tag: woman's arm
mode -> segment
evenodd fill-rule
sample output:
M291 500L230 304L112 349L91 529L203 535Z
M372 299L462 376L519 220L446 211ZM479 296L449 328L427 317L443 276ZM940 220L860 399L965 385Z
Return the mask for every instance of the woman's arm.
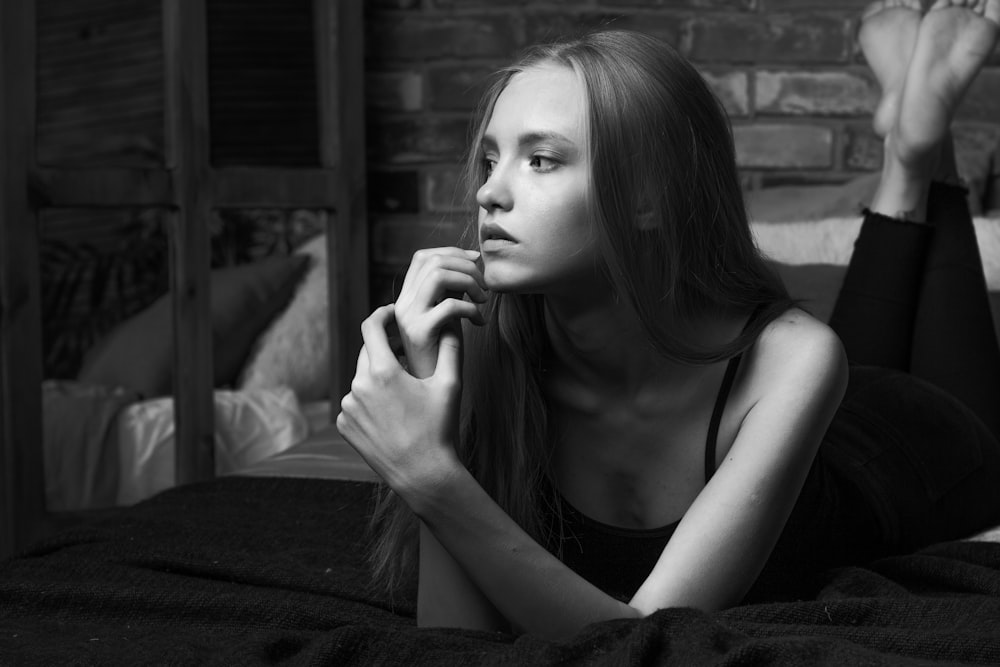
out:
M819 443L841 399L846 381L846 362L838 338L824 326L802 315L791 315L770 329L755 362L762 369L756 381L768 388L747 415L724 462L685 515L656 565L629 605L621 604L578 576L525 534L485 493L465 469L453 470L435 485L404 491L404 498L456 560L468 567L469 576L517 628L556 638L570 636L590 622L612 618L643 616L665 607L688 606L711 611L737 604L755 580L773 549L800 492Z
M822 438L840 404L847 383L847 362L840 341L829 328L799 311L791 311L765 329L755 348L747 370L759 388L759 398L744 418L735 441L714 476L690 506L651 573L630 602L645 614L672 603L712 610L732 606L742 599L765 565L798 498Z
M441 545L427 527L421 523L419 538L419 571L417 613L418 627L453 627L510 632L510 625L472 581L461 567Z
M421 518L429 531L437 537L455 560L462 563L471 583L487 597L518 632L529 632L554 639L567 639L589 623L609 619L641 616L636 610L604 593L571 570L524 532L486 493L465 468L459 466L443 473L429 494L423 488L404 493L403 497Z
M394 320L394 305L377 308L362 324L363 343L350 393L343 398L336 424L340 432L365 460L411 508L479 590L508 621L518 629L552 637L567 637L592 621L638 615L626 605L610 597L567 568L526 533L488 496L457 458L453 443L456 435L461 376L461 340L452 329L441 334L434 375L416 379L400 365L389 344L386 329ZM456 577L457 571L439 558L436 568L453 592L461 591L455 602L464 610L473 597ZM426 610L433 601L442 615L452 618L446 607L453 600L425 598ZM435 557L433 542L424 542L421 551ZM489 615L480 609L473 613Z
M400 369L385 339L384 328L392 310L380 309L363 327L365 346L355 383L360 391L347 396L337 427L406 502L481 591L516 628L552 638L566 638L593 621L645 615L663 607L682 606L715 609L736 604L755 579L778 538L797 497L820 440L840 401L846 376L844 356L836 337L825 327L803 316L770 327L757 344L766 350L758 355L759 374L766 390L747 416L725 461L686 514L666 550L630 605L616 601L571 571L517 526L490 498L454 456L452 433L439 425L428 429L425 423L449 421L431 417L437 405L449 402L437 396L441 387L457 384L458 340L444 334L436 374L426 380L415 380ZM410 426L400 426L410 414Z

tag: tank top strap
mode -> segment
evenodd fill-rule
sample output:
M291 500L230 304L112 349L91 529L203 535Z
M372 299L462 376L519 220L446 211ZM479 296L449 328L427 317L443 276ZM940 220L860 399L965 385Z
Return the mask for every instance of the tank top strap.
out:
M716 467L717 438L722 416L743 355L741 353L732 357L729 361L718 392L710 420L705 449L705 484L709 481L714 474ZM741 330L741 335L756 320L763 308L764 303L756 307Z
M717 438L722 415L743 354L738 354L729 360L714 406L710 420L705 449L705 484L709 481L714 474L716 467L716 460Z

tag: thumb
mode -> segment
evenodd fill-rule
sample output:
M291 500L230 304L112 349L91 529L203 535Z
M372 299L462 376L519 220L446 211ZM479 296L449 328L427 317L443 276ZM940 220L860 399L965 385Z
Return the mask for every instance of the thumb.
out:
M457 381L461 380L462 364L462 340L460 328L457 332L458 327L448 327L443 330L439 339L439 346L437 364L434 375L435 378L448 381Z

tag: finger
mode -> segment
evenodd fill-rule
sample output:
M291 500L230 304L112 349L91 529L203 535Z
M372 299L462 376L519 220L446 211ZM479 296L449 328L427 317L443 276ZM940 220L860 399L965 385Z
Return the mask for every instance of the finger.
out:
M462 353L461 334L449 327L441 335L436 369L433 377L437 381L452 383L459 381L461 377Z
M485 321L481 312L476 304L459 298L446 298L429 311L422 320L423 326L430 331L433 338L439 331L443 330L448 322L457 322L463 319L467 319L474 324L482 325Z
M352 410L354 406L354 400L352 394L348 393L342 399L340 405L341 409L336 419L336 425L339 432L347 439L352 432L353 422L350 416Z
M414 295L412 303L422 305L427 308L431 308L443 299L452 294L468 294L472 300L481 303L485 302L488 297L487 293L474 276L463 272L449 269L440 268L426 273L421 283L414 285Z
M418 283L422 281L422 277L428 268L438 264L458 270L456 267L471 263L475 268L475 261L480 255L479 251L472 251L454 247L442 247L438 248L422 249L415 252L412 259L399 294L402 296L408 287L412 287L412 283ZM480 282L485 288L485 282Z
M476 261L479 255L478 251L463 251L458 254L431 253L421 257L419 261L415 260L408 270L407 275L411 282L420 279L427 273L439 268L445 270L453 270L462 272L474 277L481 285L485 286L482 276Z
M356 372L355 377L357 377L368 373L369 368L368 353L365 345L362 345L361 348L356 365Z
M394 321L394 306L390 304L378 308L362 323L361 331L369 367L369 372L373 374L385 374L402 369L390 345L386 329L390 322Z

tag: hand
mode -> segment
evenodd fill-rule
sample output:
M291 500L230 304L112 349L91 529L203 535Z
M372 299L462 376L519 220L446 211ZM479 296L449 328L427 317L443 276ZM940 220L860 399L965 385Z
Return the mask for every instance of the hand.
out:
M478 325L484 322L476 303L486 302L485 283L480 269L476 263L480 252L447 247L419 250L414 255L395 305L395 317L410 373L418 378L429 377L435 370L441 333L448 324L458 324L462 318ZM463 299L467 293L472 302Z
M379 308L362 323L363 344L350 392L342 400L336 423L338 430L383 480L406 500L410 491L418 491L440 479L459 463L453 446L457 435L461 385L461 336L450 329L442 332L435 352L436 364L433 374L424 379L413 377L400 364L390 347L386 330L395 317L395 306L388 305Z

